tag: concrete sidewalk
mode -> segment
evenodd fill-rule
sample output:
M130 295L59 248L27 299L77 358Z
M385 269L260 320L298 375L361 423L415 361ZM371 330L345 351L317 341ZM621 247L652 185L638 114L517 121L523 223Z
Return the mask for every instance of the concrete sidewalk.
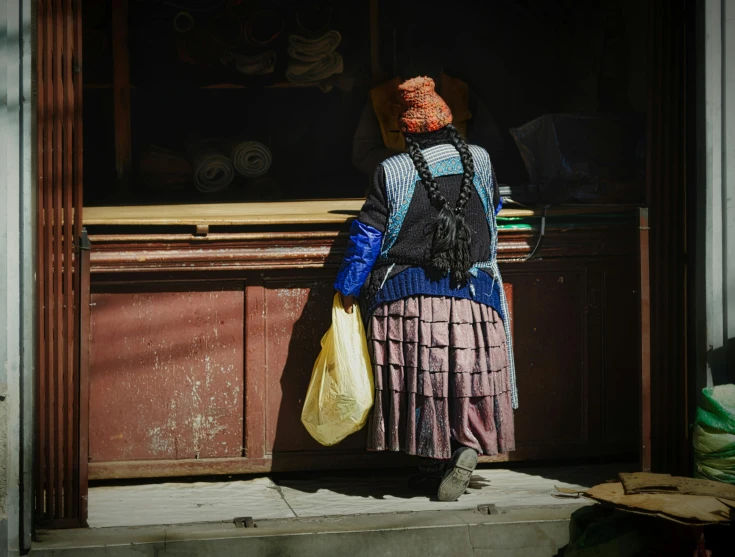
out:
M159 483L98 487L89 490L89 530L41 531L31 553L59 557L221 556L326 557L346 555L350 557L408 556L553 557L569 540L569 521L573 512L587 503L583 500L553 498L555 487L588 487L615 477L617 472L628 470L622 465L519 469L483 468L476 470L467 493L455 503L439 503L410 485L407 472L313 473L232 481ZM249 517L248 527L239 527L237 517Z
M431 499L429 494L416 489L409 481L409 473L399 471L383 473L358 472L337 474L319 473L266 477L237 481L155 483L91 488L89 495L89 524L92 528L193 523L207 521L231 521L234 517L250 516L257 520L416 511L462 510L473 509L482 504L493 504L498 507L559 505L566 502L552 497L556 486L577 488L591 486L615 477L622 467L600 465L513 470L490 468L476 470L467 493L456 502L440 503Z

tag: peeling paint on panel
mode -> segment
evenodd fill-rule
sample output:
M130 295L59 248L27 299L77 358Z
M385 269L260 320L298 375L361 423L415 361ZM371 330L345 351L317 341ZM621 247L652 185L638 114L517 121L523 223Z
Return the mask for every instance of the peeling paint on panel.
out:
M94 294L91 318L90 405L90 459L97 462L104 461L204 458L240 456L243 437L244 406L241 394L244 386L243 353L244 333L243 329L244 291L240 289L220 291L126 293Z

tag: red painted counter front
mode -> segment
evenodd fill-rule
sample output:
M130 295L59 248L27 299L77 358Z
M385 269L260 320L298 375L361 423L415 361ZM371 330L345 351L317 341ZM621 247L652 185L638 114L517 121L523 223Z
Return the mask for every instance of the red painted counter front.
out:
M89 340L84 343L89 357L89 479L219 474L392 465L406 461L401 455L365 453L363 431L332 448L320 447L299 422L302 403L321 338L329 324L333 279L346 240L345 223L292 225L198 227L127 225L96 223L89 225L91 243ZM536 243L538 230L503 230L499 253L511 303L521 406L516 415L518 450L509 457L513 460L636 455L639 437L639 308L638 233L634 210L612 223L569 226L550 222L535 259L524 261Z

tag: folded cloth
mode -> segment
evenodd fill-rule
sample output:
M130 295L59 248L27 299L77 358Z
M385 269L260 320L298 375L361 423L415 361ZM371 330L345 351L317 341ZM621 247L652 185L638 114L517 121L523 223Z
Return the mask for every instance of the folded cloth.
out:
M275 51L269 51L253 56L248 56L227 51L223 54L222 61L227 66L234 65L235 69L239 72L246 75L265 75L274 73L277 57Z
M246 178L257 178L262 176L268 172L272 163L272 156L270 151L264 144L254 141L230 141L223 144L223 150L230 158L237 173Z
M289 82L299 85L321 84L323 81L336 74L341 74L344 68L343 60L339 53L334 52L317 62L311 63L296 61L291 62L286 71L286 78ZM321 88L326 91L331 90L332 86L328 85Z
M296 35L289 36L289 42L288 55L296 60L307 62L317 62L324 58L335 51L341 41L341 35L338 31L332 30L318 38L313 39L309 39Z
M193 30L195 26L195 22L193 17L190 13L185 11L180 11L182 12L177 13L173 20L173 24L174 30L178 33L185 33Z
M219 150L212 146L208 145L198 145L190 147L189 154L194 174L194 178L196 189L203 193L209 193L218 191L223 189L230 185L235 176L235 171L232 163L228 157Z

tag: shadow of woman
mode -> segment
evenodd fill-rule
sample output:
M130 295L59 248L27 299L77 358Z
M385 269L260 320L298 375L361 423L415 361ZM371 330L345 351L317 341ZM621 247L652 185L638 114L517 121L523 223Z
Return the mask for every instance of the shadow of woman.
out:
M268 360L282 362L277 368L280 375L280 396L269 395L268 405L278 403L275 427L268 426L266 451L271 454L273 472L289 472L275 476L294 481L295 489L315 493L329 479L329 488L343 494L384 499L386 495L411 497L417 495L398 488L406 485L406 479L415 468L410 471L406 468L415 466L416 460L401 453L376 453L366 451L366 427L332 447L323 447L311 437L301 422L301 413L313 366L321 347L320 340L330 325L334 293L333 282L343 256L348 237L348 224L339 230L339 235L331 244L323 266L318 269L299 271L298 276L291 274L278 279L278 315L269 319L268 328L276 332L279 338L288 342L275 350L282 350L282 355ZM356 476L355 470L367 470L359 472L360 479L384 477L386 481L336 481L338 477Z

